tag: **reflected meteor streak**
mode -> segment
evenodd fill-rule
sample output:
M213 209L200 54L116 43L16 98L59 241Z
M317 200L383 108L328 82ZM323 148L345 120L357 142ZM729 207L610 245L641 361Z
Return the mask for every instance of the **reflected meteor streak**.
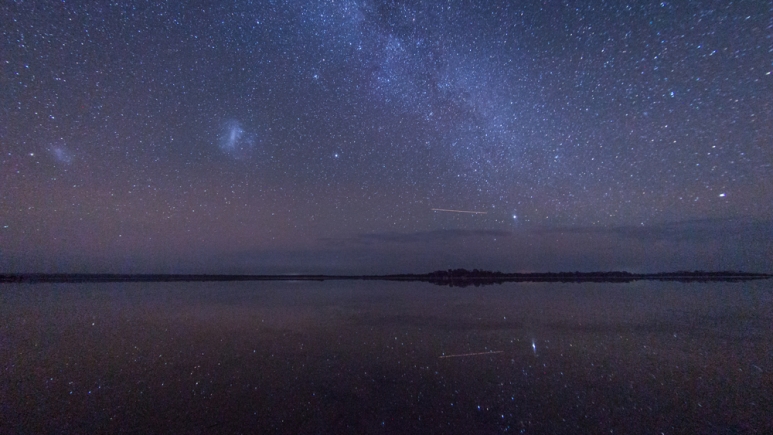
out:
M461 357L472 356L484 355L495 354L503 353L503 351L489 351L487 352L468 353L464 354L444 355L438 357L442 359L445 358Z
M455 210L447 209L433 208L430 210L434 211L449 212L456 213L477 214L487 214L487 212L475 211Z

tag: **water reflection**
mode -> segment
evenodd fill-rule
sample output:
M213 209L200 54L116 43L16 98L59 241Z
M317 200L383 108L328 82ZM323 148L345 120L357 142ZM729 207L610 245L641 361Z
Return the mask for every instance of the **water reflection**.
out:
M314 433L492 433L496 432L537 433L617 432L628 433L723 433L772 431L773 408L773 288L770 282L689 284L650 282L615 284L508 283L486 288L443 288L421 282L322 282L70 284L4 285L0 289L0 351L4 372L0 385L0 432L37 432Z

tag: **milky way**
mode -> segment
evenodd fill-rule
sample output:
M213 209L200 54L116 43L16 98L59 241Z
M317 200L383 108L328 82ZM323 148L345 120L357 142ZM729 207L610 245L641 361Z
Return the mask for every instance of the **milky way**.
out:
M0 6L5 37L2 42L2 163L0 263L5 269L86 270L210 270L221 271L402 270L454 266L526 270L608 268L644 270L679 267L767 269L773 262L769 255L773 196L771 6L765 2L525 2L239 1L217 6L179 3L150 4L129 1L114 5L24 2ZM396 233L413 241L372 246L361 241ZM486 215L435 214L432 208L485 211ZM445 234L441 241L426 243L425 234ZM718 237L697 237L709 225ZM509 234L493 241L488 231Z

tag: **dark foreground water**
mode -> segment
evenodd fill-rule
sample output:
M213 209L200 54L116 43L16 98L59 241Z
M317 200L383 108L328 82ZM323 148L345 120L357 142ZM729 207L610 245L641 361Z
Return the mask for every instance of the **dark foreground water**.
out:
M706 434L773 433L773 281L743 283L511 284L480 288L444 288L422 283L350 282L318 282L74 284L0 285L0 433L504 433L702 433Z

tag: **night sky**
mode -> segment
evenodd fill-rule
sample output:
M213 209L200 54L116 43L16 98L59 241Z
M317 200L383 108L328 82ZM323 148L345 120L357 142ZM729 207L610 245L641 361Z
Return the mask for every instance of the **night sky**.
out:
M620 270L652 272L685 269L771 271L773 262L773 7L769 1L529 1L267 1L191 2L23 1L3 1L0 16L0 272L341 273L421 272L456 267L509 271ZM478 214L432 210L474 211Z

